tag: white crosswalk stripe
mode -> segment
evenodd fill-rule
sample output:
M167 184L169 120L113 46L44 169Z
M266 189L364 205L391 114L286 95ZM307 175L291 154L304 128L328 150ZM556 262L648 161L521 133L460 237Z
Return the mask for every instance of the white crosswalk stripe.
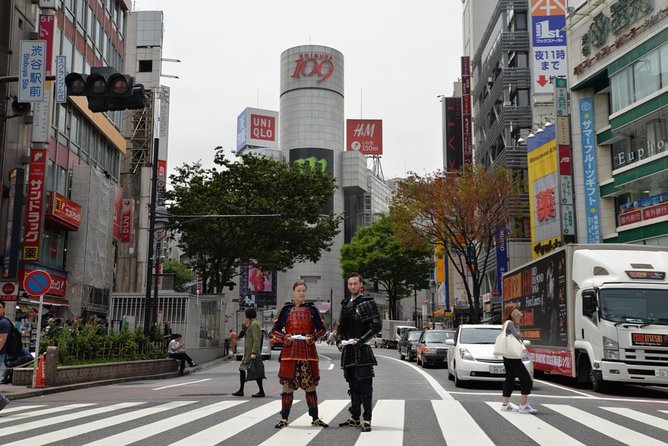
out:
M545 407L599 432L615 439L631 445L640 444L644 446L665 446L666 443L614 423L585 411L568 405L546 404Z
M441 436L446 445L472 444L486 446L493 445L497 435L514 435L518 444L530 441L543 446L583 445L586 441L581 438L583 427L624 444L667 445L657 432L668 432L668 410L614 407L609 403L578 408L567 404L538 404L539 413L534 415L500 411L499 401L461 402L455 400L413 401L410 412L405 400L382 399L375 402L371 432L364 433L352 428L338 429L336 422L345 420L349 415L346 409L350 403L347 399L324 400L319 403L319 418L333 426L327 429L312 426L306 405L295 399L288 427L280 430L272 429L280 417L281 400L277 399L268 402L235 399L216 402L182 401L154 404L147 401L106 404L85 403L48 407L41 405L17 405L0 413L0 442L3 446L24 445L42 445L61 442L91 446L142 444L160 444L209 446L239 442L245 431L258 427L253 442L265 446L306 446L316 438L321 445L330 436L341 438L344 433L349 442L352 434L356 445L389 446L411 444L410 431L406 426L418 417L422 419L426 407L432 411L438 424L431 429L435 442ZM197 421L202 428L196 431L187 426ZM145 425L135 421L151 416ZM258 431L269 435L257 437ZM157 414L165 414L156 421Z

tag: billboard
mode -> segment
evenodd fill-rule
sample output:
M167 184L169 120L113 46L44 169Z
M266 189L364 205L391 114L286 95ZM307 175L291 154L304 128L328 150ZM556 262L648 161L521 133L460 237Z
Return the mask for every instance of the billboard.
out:
M558 154L555 130L555 125L545 127L544 131L536 133L534 137L528 138L527 147L527 157L529 184L530 211L532 254L534 259L550 252L562 244L559 190Z
M30 155L29 175L27 185L25 205L24 237L23 250L23 260L28 261L38 261L40 246L42 235L42 217L45 189L47 154L47 149L32 149Z
M269 110L263 110L251 108L247 108L237 117L237 142L236 149L240 150L247 146L254 147L278 149L278 112Z
M464 160L463 156L462 139L462 103L461 98L457 97L445 97L446 117L446 169L448 172L457 171L461 168Z
M77 231L81 223L82 209L80 205L66 198L60 194L54 191L46 193L48 197L47 202L46 219L68 230Z
M319 168L323 170L333 177L334 175L334 158L333 151L329 149L319 148L296 148L289 151L289 165L298 164L302 165L307 164L313 168ZM332 213L334 208L333 201L333 197L331 197L328 202L321 211L322 214L327 214Z
M597 162L594 123L594 112L593 97L587 97L579 100L580 127L581 133L584 183L584 192L587 235L587 243L600 243L601 239L600 231L599 212L599 194L597 174Z
M462 103L462 138L463 158L465 163L472 163L472 157L473 153L472 148L472 142L473 138L472 129L472 107L471 88L470 65L470 60L469 56L462 56L461 59Z
M556 77L567 77L566 38L566 0L531 0L531 52L533 64L532 77L532 89L534 93L541 93L552 94L553 90L552 82Z
M382 155L382 120L356 119L349 119L346 121L347 137L346 151L357 151L364 155L372 156L373 155Z

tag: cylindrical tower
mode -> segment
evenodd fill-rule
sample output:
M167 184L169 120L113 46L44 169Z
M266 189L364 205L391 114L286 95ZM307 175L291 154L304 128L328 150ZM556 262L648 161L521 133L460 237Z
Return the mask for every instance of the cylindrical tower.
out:
M330 47L315 45L304 45L288 49L281 54L280 99L280 147L285 159L292 163L297 160L309 158L327 166L327 170L336 178L337 188L333 200L324 211L342 214L344 210L344 194L340 183L341 173L341 154L344 150L344 61L342 53ZM309 298L326 302L332 295L334 307L338 308L344 289L344 283L339 263L340 251L343 244L343 231L335 239L330 252L324 252L319 262L297 264L292 270L279 274L277 302L279 306L291 298L291 286L295 279L304 279L308 284ZM325 315L326 323L330 323L331 313Z

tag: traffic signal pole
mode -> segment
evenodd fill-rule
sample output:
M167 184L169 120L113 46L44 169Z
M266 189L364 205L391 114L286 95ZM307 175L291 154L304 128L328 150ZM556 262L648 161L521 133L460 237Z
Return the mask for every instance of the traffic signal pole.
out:
M151 170L151 197L149 207L149 224L148 245L147 263L146 286L144 324L144 334L148 336L151 332L151 328L157 321L157 314L158 294L157 285L154 299L151 298L151 291L153 268L157 263L154 258L155 256L154 248L155 240L155 227L158 183L158 164L159 138L154 138L153 151L153 162ZM157 282L157 270L156 272L156 284Z

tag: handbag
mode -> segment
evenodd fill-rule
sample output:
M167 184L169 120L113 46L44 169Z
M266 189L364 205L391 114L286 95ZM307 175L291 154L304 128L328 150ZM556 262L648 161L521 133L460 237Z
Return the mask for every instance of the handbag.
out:
M507 321L503 326L501 331L495 340L494 349L494 355L512 359L521 359L525 348L522 342L517 339L513 334L506 334L507 326L511 321Z
M250 360L246 371L246 381L255 381L259 379L266 379L263 361L258 357Z

